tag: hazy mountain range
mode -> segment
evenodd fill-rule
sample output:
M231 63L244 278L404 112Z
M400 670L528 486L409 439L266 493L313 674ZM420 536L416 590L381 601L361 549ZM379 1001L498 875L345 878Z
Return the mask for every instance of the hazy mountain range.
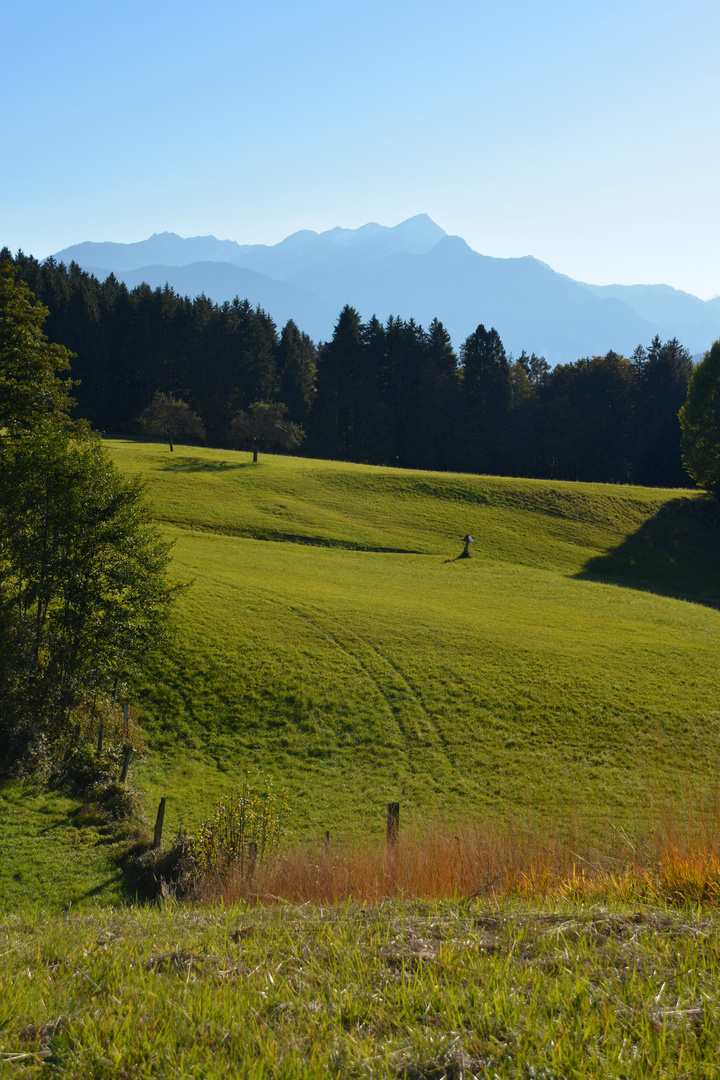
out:
M353 304L365 320L375 313L382 321L392 314L414 319L426 327L435 316L445 324L457 347L480 322L497 329L507 349L517 355L522 349L542 354L553 364L614 350L628 354L640 343L647 345L656 333L664 339L676 337L694 354L703 353L720 335L720 296L706 301L665 285L595 286L575 281L534 258L493 258L476 253L460 237L448 235L426 215L417 215L392 228L371 223L356 229L335 228L319 234L305 229L274 245L245 245L211 236L188 238L165 232L133 244L84 242L55 253L55 261L74 262L103 280L111 273L131 287L145 281L153 287L169 285L179 293L193 297L203 293L217 303L239 297L265 309L281 327L290 317L315 340L328 340L342 305Z

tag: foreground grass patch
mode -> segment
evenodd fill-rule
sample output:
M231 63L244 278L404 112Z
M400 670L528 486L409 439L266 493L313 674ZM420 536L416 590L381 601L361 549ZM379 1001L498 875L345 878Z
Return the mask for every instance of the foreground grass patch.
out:
M115 829L85 812L80 801L58 792L47 792L31 784L17 781L0 786L0 912L9 912L30 906L49 912L57 912L71 907L119 903L124 895L123 881L115 857L118 851L118 837Z
M219 1077L425 1077L638 1077L712 1074L720 1040L720 920L713 914L642 907L614 908L563 904L542 910L510 903L387 903L369 906L196 909L135 910L68 917L46 926L27 918L6 921L0 928L5 976L0 984L0 1046L3 1074L87 1078L188 1076Z

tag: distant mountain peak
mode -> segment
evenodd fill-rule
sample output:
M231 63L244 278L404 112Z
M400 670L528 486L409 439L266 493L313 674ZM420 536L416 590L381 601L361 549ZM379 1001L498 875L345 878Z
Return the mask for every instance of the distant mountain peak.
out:
M406 230L410 228L416 228L431 229L439 235L446 235L445 231L426 213L419 213L408 218L398 224L394 228L398 230Z
M145 240L126 244L114 242L84 242L57 252L53 258L66 263L76 260L81 266L110 267L116 271L128 271L156 265L183 266L203 261L222 262L250 269L283 279L311 265L330 260L363 264L392 253L425 254L448 234L426 214L418 214L393 226L384 226L371 222L354 229L337 226L325 231L299 230L274 245L244 245L232 240L221 240L212 235L185 237L171 231L155 232Z

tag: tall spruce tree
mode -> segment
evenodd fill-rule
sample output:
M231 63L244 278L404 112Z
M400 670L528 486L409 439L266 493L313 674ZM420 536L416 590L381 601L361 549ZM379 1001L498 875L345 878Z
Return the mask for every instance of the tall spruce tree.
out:
M459 363L448 332L439 319L433 319L428 329L425 346L425 354L420 375L420 396L417 422L425 440L425 467L436 468L444 470L461 467L455 455L455 432L459 401Z
M397 459L397 435L395 414L388 400L390 377L387 334L383 325L374 314L369 321L360 328L364 350L364 374L362 386L364 418L359 447L359 461L385 465L394 464Z
M358 397L363 381L364 353L360 317L356 309L346 305L341 311L331 340L320 349L318 359L317 392L313 440L321 455L346 460L351 458L358 442L358 432L354 429L359 421Z
M474 332L468 336L461 349L463 410L465 426L465 441L469 460L476 471L496 471L502 468L502 444L503 430L510 404L510 366L500 336L494 328L487 330L481 323Z
M684 486L688 481L682 464L680 423L678 413L686 399L693 366L690 354L675 338L663 344L657 335L647 350L638 347L632 358L638 375L637 384L636 428L637 446L635 452L636 461L633 476L634 482L655 486Z
M289 320L283 328L277 348L277 367L280 399L286 404L290 414L294 421L301 424L305 422L312 408L316 391L317 351L315 346L308 335L300 331L294 320Z

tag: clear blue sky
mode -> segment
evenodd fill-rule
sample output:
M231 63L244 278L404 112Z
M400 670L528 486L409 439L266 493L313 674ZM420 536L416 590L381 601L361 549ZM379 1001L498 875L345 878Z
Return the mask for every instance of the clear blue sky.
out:
M256 0L172 0L3 0L0 40L5 95L0 127L0 243L41 257L80 240L139 240L158 230L272 244L298 228L355 227L372 220L391 225L422 211L485 255L535 255L563 273L594 283L664 282L708 298L720 290L720 7L716 0L443 0Z

